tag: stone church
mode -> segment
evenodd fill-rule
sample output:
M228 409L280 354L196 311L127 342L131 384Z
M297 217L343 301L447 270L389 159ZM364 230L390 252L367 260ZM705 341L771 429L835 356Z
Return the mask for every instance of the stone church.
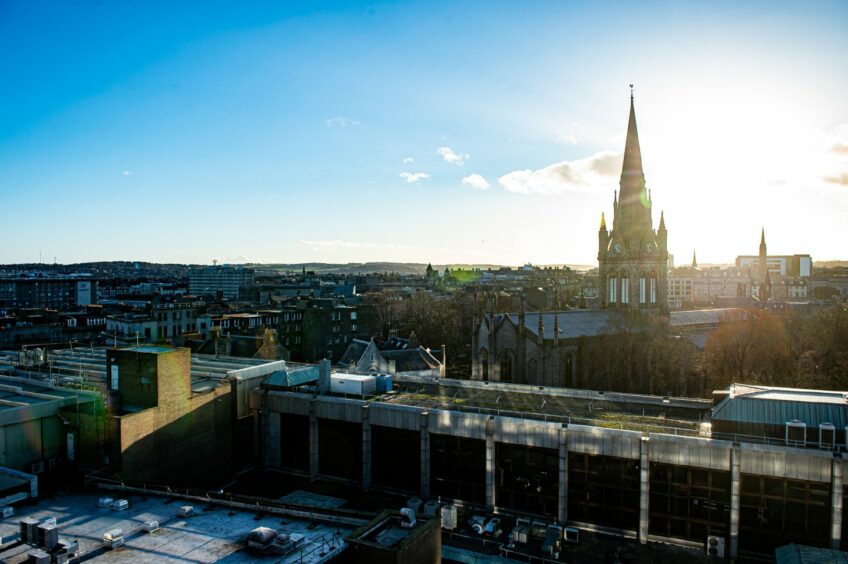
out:
M625 311L643 311L647 313L666 313L667 262L667 233L662 213L657 230L653 227L651 195L645 184L632 92L629 118L619 191L614 194L612 227L608 229L605 216L601 215L598 258L599 264L600 309L545 312L487 313L475 326L472 338L472 378L487 381L501 381L550 386L593 387L601 384L589 378L603 362L599 338L611 332L625 315Z

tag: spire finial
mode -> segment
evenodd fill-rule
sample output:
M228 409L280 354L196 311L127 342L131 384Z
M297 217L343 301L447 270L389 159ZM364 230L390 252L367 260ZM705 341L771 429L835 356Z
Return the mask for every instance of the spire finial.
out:
M630 94L631 102L633 101L634 97L634 84L632 83L629 84L630 90Z
M604 212L602 212L601 222L600 229L602 230L606 229L606 226Z

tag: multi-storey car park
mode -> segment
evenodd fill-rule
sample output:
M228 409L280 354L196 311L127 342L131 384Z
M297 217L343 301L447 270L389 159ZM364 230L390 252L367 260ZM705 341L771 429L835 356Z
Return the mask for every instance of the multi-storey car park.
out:
M107 473L125 483L195 486L227 483L235 471L253 465L270 471L271 479L284 484L337 483L353 497L392 494L458 506L468 513L520 517L632 538L641 543L659 541L702 549L710 540L726 547L725 555L766 554L789 542L836 548L844 547L843 482L848 406L845 393L738 386L716 394L713 400L612 393L576 389L396 375L392 391L378 392L362 387L366 395L337 394L326 382L347 377L342 371L331 374L328 361L320 366L189 354L187 349L143 346L120 349L81 349L1 354L4 371L1 429L9 465L24 491L33 491L19 473L41 476L42 448L54 466L68 472L103 467L103 454L110 455ZM26 457L8 458L10 445L26 446Z

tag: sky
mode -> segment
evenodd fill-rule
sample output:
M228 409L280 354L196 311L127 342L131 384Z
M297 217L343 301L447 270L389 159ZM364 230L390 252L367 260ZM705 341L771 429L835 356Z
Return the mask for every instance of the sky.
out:
M156 262L348 262L381 261L519 264L597 264L597 231L602 211L610 218L618 182L632 82L645 172L652 193L655 226L663 210L676 263L688 263L695 249L700 263L731 263L738 254L756 254L763 226L771 254L810 253L815 261L848 257L848 2L497 2L39 2L0 0L0 263L141 260Z

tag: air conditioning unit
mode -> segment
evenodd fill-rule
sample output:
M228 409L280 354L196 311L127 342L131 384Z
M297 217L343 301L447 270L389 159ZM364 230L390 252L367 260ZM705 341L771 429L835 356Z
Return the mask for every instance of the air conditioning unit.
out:
M831 423L827 422L819 423L819 447L825 449L833 449L836 445L836 427Z
M579 543L579 529L572 527L565 527L564 532L564 540L568 543L576 544Z
M143 527L148 533L152 533L158 530L159 529L159 525L158 521L153 520L155 521L148 521L144 523Z
M39 474L44 472L45 468L45 466L44 461L39 461L31 464L31 472L34 474Z
M3 506L5 507L0 507L0 518L6 518L10 517L14 515L14 508L10 506Z
M791 421L787 421L785 425L785 441L788 446L797 446L804 447L806 443L806 424L798 420L793 420Z
M725 558L725 537L711 535L707 537L706 546L706 551L707 555L721 558Z
M178 510L178 517L185 518L194 515L194 510L193 506L185 505L187 506L181 506Z
M456 505L447 505L441 508L442 528L451 531L457 528L458 524L458 513Z

